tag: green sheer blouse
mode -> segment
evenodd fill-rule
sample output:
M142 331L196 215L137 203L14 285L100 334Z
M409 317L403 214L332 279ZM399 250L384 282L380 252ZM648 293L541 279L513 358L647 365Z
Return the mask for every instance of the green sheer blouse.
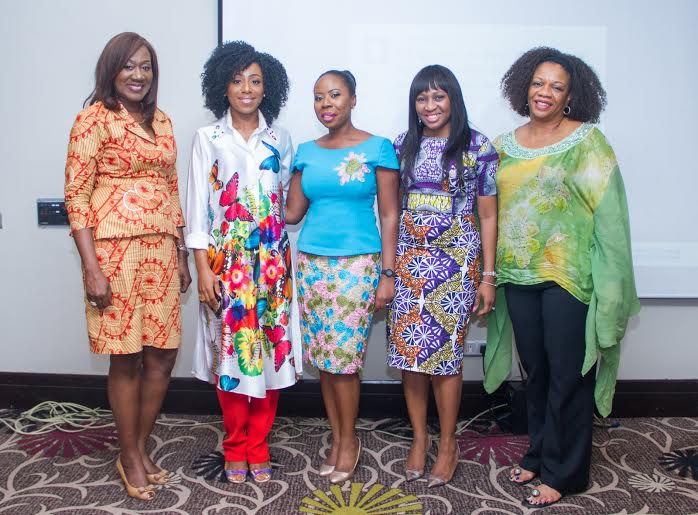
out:
M613 150L602 133L592 124L583 124L570 135L556 144L537 149L525 148L518 144L513 131L497 138L494 143L500 155L500 164L496 179L498 194L498 236L496 265L498 286L509 283L526 285L554 281L589 307L586 324L586 353L581 375L585 374L599 361L595 397L598 410L605 417L611 412L620 353L620 341L624 335L629 317L639 311L633 272L627 204L623 182ZM509 376L512 356L512 331L503 291L498 291L496 309L489 315L485 367L485 389L491 393Z

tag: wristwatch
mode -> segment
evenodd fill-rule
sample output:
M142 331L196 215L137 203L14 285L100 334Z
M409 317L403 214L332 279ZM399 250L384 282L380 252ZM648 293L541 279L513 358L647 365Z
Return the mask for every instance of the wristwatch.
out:
M391 278L395 277L395 272L391 269L383 269L381 272L381 274Z

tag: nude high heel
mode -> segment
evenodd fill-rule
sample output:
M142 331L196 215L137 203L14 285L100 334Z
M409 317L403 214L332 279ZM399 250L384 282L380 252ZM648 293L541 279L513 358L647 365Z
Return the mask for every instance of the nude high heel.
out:
M362 448L361 441L358 437L356 437L358 444L358 449L355 462L351 470L347 472L339 471L335 469L330 475L330 482L333 484L340 484L352 478L359 461L361 453Z

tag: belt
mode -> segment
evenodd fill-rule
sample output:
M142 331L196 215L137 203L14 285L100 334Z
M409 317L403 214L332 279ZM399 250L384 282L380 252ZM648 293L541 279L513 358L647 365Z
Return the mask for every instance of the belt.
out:
M454 205L452 196L423 193L418 193L408 193L406 196L406 208L412 210L434 212L445 214L453 214Z

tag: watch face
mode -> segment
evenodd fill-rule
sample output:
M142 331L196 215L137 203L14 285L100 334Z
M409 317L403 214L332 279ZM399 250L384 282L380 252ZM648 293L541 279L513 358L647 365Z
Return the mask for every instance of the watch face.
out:
M386 269L382 271L382 274L390 278L390 277L394 277L395 274L393 270L389 269Z

